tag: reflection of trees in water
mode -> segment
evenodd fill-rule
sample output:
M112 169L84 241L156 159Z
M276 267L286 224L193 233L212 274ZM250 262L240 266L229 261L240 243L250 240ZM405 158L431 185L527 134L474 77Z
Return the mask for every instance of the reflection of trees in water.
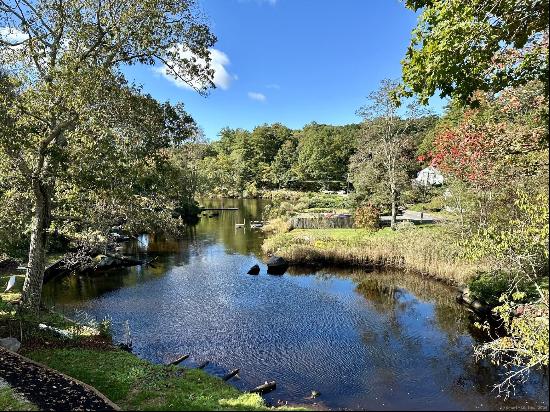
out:
M58 304L62 305L80 302L93 298L98 297L104 294L121 288L133 286L137 284L163 276L168 272L169 268L175 264L174 256L169 258L158 259L154 261L154 265L138 266L127 268L120 268L92 275L78 275L72 274L62 278L55 279L48 283L44 286L43 297L44 302L48 305Z
M315 273L317 277L326 278L336 277L343 278L350 278L356 282L356 290L380 313L386 313L397 310L405 311L413 307L409 302L399 299L409 292L415 298L421 301L433 304L434 318L438 327L447 333L449 337L456 337L462 334L468 334L471 323L468 311L461 305L456 302L456 291L451 287L433 279L417 274L392 269L369 271L360 268L324 267L318 270L305 266L293 266L287 271L291 275L299 275Z
M476 361L473 356L464 357L463 364L463 371L455 380L455 385L450 387L451 395L457 399L478 395L483 398L484 406L487 410L547 410L548 404L544 407L540 400L545 398L541 394L546 394L546 402L548 402L549 378L548 371L536 371L530 374L528 382L516 385L515 394L507 399L498 396L498 392L494 390L494 385L501 382L505 371L503 367L496 366L484 360Z
M236 207L240 209L236 211L221 211L217 217L202 216L199 223L195 226L196 230L196 236L202 240L209 239L213 242L218 242L222 243L228 253L239 253L245 255L253 254L259 257L262 257L261 246L264 236L261 230L255 230L250 228L248 224L252 220L262 220L262 212L266 201L254 199L206 199L200 203L205 207ZM235 223L244 223L244 219L248 222L245 228L236 228Z
M400 303L399 297L408 292L421 301L433 304L434 320L439 328L447 333L449 338L455 338L460 335L468 333L468 328L471 323L467 310L456 302L456 293L454 289L438 281L417 274L394 270L386 270L367 273L356 271L351 275L357 283L357 291L383 310L389 310Z
M115 271L106 272L100 275L92 276L80 276L72 274L62 278L55 279L45 285L43 295L44 301L53 303L55 297L55 304L64 304L80 302L126 286L131 286L137 283L136 276L128 276L131 270L128 268L122 268Z
M417 299L433 304L433 320L435 328L445 334L445 338L440 340L439 354L424 366L432 368L433 376L443 382L452 376L453 381L447 386L452 396L459 402L466 405L472 402L472 389L478 394L484 403L492 408L515 407L534 407L538 404L531 398L535 387L548 393L548 374L541 373L535 374L532 381L518 387L515 399L511 399L503 403L503 399L497 398L497 393L491 394L493 387L502 380L503 369L486 362L477 362L473 356L472 345L476 340L484 338L479 329L474 327L470 313L455 301L455 293L453 289L439 282L416 275L390 270L365 274L355 270L351 276L358 282L356 290L368 300L376 311L388 317L387 327L377 337L371 329L362 336L367 344L377 340L386 342L389 335L394 342L398 342L410 357L426 358L421 344L414 332L410 336L406 336L407 326L400 323L401 316L408 310L414 310L415 300L406 297L408 291ZM441 367L443 361L447 366Z

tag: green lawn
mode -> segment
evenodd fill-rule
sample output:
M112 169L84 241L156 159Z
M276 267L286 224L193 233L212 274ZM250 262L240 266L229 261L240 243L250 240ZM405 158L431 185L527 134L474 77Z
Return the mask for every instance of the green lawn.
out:
M172 366L154 365L122 350L106 351L76 348L72 349L38 350L25 354L33 359L93 386L125 410L269 410L260 395L243 393L218 378L209 375L201 370L180 368Z
M3 382L0 381L0 411L35 411L39 409L33 404L29 402L22 397L16 393L8 386L4 386Z

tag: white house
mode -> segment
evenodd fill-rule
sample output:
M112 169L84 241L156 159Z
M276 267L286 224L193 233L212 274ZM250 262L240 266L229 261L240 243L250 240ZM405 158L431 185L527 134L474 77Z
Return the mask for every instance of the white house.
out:
M429 166L419 171L415 180L417 183L425 186L428 185L440 185L444 183L444 178L442 174L435 168L431 166Z

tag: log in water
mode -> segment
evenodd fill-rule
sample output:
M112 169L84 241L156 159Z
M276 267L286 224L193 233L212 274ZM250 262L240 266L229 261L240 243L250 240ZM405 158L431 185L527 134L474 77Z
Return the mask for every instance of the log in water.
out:
M265 383L256 387L249 392L262 394L273 391L276 387L276 381L267 382L267 380Z
M189 358L191 356L188 354L181 356L175 360L169 363L168 365L176 365Z

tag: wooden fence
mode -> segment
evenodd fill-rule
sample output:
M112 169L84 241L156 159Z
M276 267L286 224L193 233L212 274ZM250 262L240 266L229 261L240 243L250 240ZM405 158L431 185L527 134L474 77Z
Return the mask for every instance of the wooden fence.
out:
M291 227L294 229L313 229L336 228L353 228L353 219L351 215L347 214L339 214L323 213L321 214L314 214L300 215L296 216L291 219Z

